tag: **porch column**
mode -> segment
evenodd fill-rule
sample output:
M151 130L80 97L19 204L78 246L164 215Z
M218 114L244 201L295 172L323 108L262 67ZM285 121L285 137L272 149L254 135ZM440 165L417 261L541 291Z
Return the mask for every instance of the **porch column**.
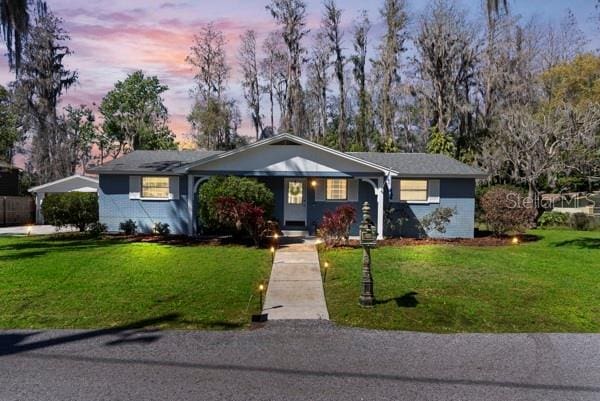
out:
M44 223L44 218L42 212L42 204L45 197L45 193L43 192L39 192L35 194L35 200L36 220L36 224L41 225L45 224Z
M378 177L377 182L377 187L375 191L377 198L377 230L378 234L377 239L383 239L384 223L384 177Z
M188 175L187 190L187 197L188 219L188 235L193 237L194 233L194 218L193 211L194 189L194 178L192 175Z

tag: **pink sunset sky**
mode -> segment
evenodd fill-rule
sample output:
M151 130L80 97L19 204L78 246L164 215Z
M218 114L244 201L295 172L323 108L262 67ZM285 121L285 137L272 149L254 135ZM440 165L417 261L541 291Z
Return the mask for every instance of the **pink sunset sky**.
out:
M75 53L67 59L68 68L79 70L80 80L76 87L69 90L63 98L63 104L99 104L102 98L113 86L116 81L124 79L128 73L141 68L147 75L155 75L170 88L163 96L170 113L170 125L181 143L188 142L189 125L185 118L192 104L189 93L193 86L193 70L184 62L195 35L203 24L212 21L226 34L228 57L233 70L230 79L230 94L238 99L243 118L242 134L254 136L241 93L236 55L240 35L247 29L256 29L260 43L267 33L275 28L272 18L265 9L268 0L222 1L149 1L145 0L113 1L99 0L93 1L47 0L49 7L60 17L71 36L70 47ZM589 49L598 49L596 22L590 18L595 13L594 0L515 0L510 2L513 12L524 16L558 20L569 6L574 11L580 25L590 40ZM338 0L338 4L344 11L344 25L348 28L360 9L366 8L373 24L371 43L378 41L382 31L378 11L383 1ZM320 25L321 1L310 0L308 4L308 27L313 31ZM459 4L470 10L472 15L481 15L482 0L459 0ZM0 83L6 84L14 78L6 66L6 58L1 58ZM422 11L426 1L408 0L409 10L413 16ZM349 34L344 44L347 50L351 48Z

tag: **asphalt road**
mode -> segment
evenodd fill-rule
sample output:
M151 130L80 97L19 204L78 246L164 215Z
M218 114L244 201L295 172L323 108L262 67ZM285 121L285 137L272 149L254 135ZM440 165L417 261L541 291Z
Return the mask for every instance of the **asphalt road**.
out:
M263 328L247 331L211 332L189 331L150 331L141 329L86 331L0 331L0 400L61 400L402 400L600 400L600 335L570 334L442 335L340 328L325 322L272 322Z

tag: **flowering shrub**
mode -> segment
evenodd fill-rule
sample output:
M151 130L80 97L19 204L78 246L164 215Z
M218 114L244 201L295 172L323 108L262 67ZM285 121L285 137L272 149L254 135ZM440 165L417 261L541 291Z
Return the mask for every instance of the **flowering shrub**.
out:
M264 184L252 178L231 176L227 177L214 176L201 185L199 193L199 213L204 228L217 231L224 227L220 226L219 219L217 215L217 202L219 198L231 198L240 202L250 203L262 209L265 215L270 216L273 210L274 204L274 196L270 189Z
M215 200L215 208L216 216L220 224L226 227L233 228L238 231L244 231L248 233L256 246L259 246L267 225L264 219L264 209L250 202L240 201L232 197L220 197Z
M351 225L356 222L356 211L351 205L341 205L334 211L325 211L320 225L317 231L318 236L322 238L327 246L337 246L348 243Z
M496 235L504 234L510 231L517 232L522 232L526 229L534 226L537 214L536 210L526 196L518 191L510 188L498 186L490 189L482 197L480 201L482 212L482 217L490 230Z

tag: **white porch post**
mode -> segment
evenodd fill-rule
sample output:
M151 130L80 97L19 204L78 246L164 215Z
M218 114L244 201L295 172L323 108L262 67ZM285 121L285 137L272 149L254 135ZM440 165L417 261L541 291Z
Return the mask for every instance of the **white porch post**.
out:
M375 191L377 198L377 230L378 234L377 239L383 239L384 223L384 177L378 177L377 182L377 187Z
M193 211L194 189L194 178L192 175L188 175L187 192L187 196L188 218L188 235L190 236L194 235L194 215Z
M37 192L35 196L36 218L36 224L40 225L44 225L44 220L42 212L42 204L45 196L45 192Z

